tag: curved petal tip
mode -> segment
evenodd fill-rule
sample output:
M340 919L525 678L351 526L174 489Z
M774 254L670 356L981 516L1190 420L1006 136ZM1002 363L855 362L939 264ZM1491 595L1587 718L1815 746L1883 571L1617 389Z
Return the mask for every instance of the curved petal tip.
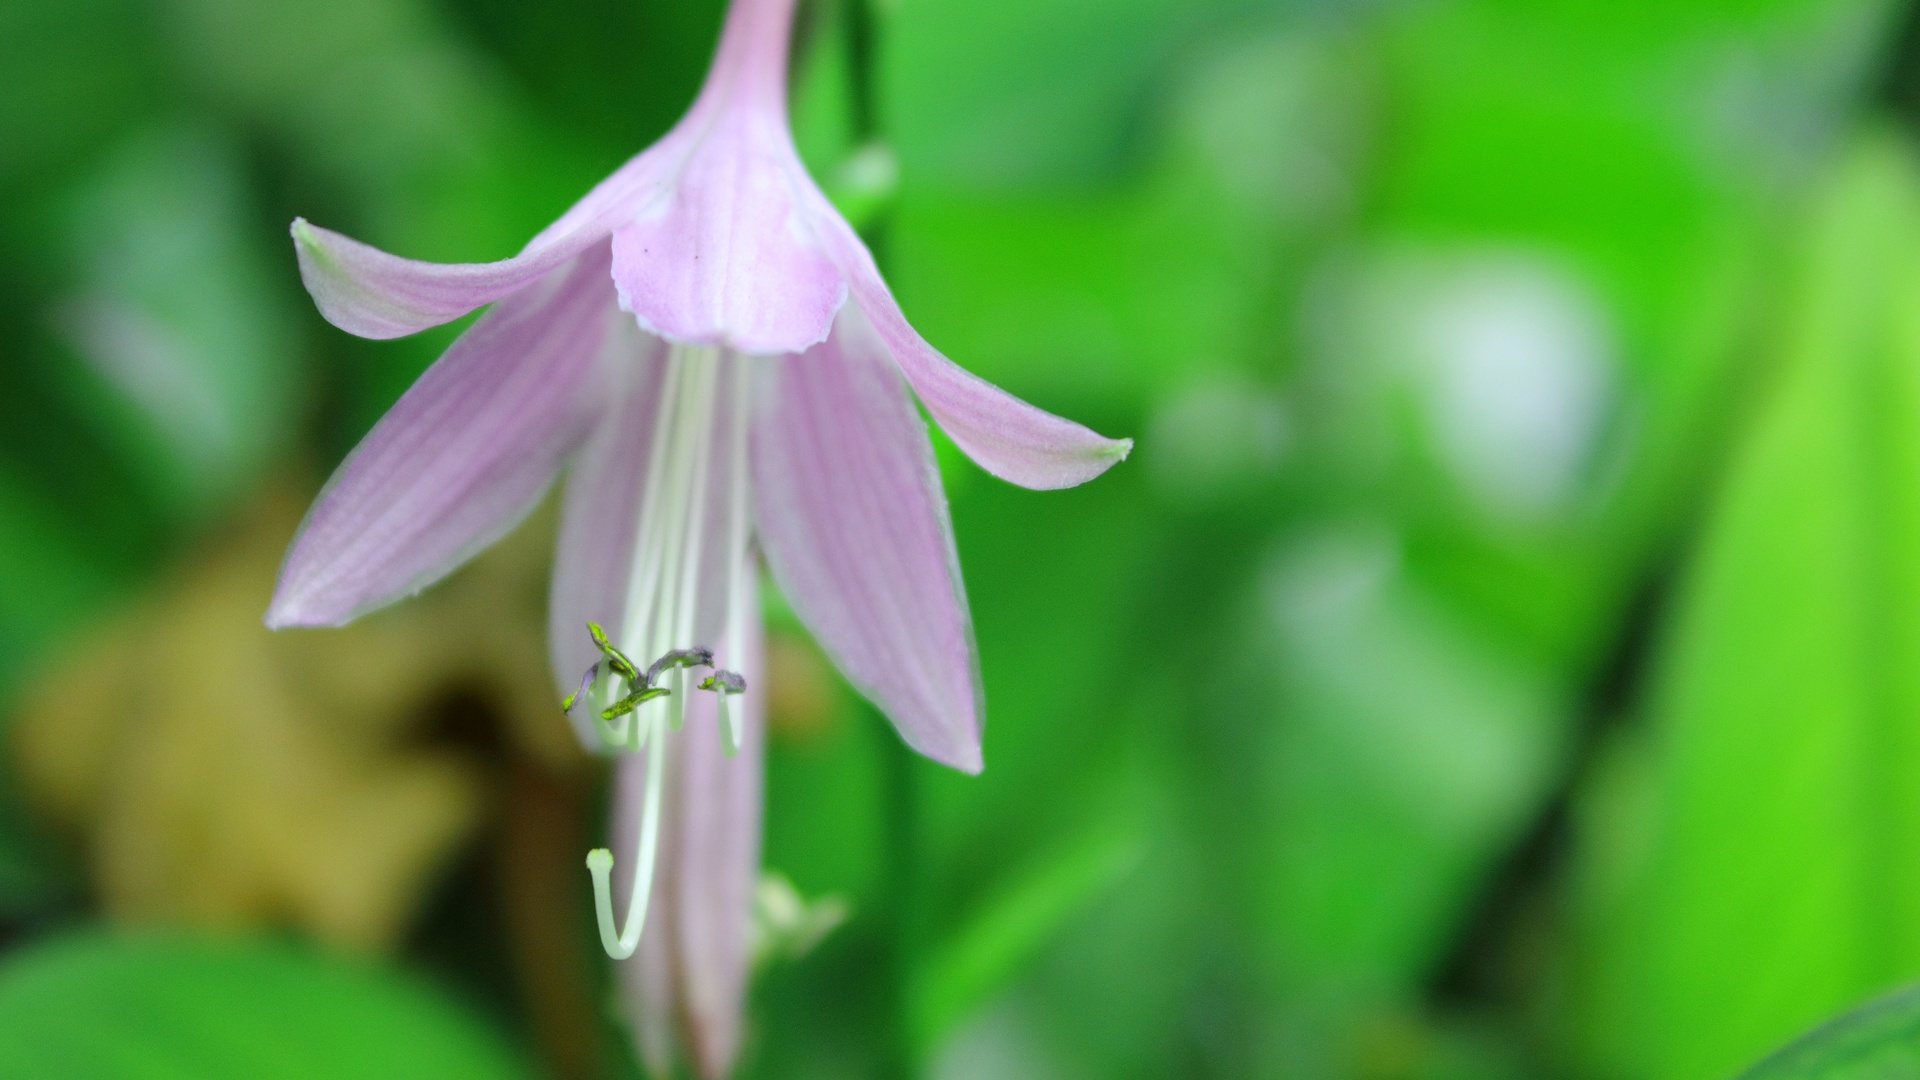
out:
M351 621L351 614L330 613L299 597L292 596L283 579L277 586L263 620L264 625L270 630L305 628L336 627Z
M297 217L290 226L303 283L323 316L334 325L357 336L375 339L397 338L444 323L520 290L605 239L606 232L587 225L544 241L514 257L490 263L445 264L399 257Z
M1083 438L1074 441L1080 444L1062 448L1048 459L1043 468L1028 469L994 468L988 469L1001 478L1035 490L1047 490L1073 487L1096 478L1129 456L1134 444L1132 438L1108 438L1082 427Z
M295 217L290 228L302 281L323 317L338 328L362 337L382 340L402 336L435 324L375 289L369 269L383 260L404 261L340 234L311 224L306 219Z
M958 752L946 758L935 758L944 764L970 775L978 775L983 771L984 761L980 742L977 739L958 749Z

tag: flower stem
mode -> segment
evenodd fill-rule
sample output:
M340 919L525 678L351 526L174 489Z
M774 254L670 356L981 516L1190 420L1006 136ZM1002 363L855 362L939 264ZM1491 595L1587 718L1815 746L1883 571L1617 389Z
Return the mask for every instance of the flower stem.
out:
M875 19L870 0L847 0L844 20L850 73L850 127L854 143L859 144L872 140L878 133L878 118L876 105L874 47Z
M914 755L876 709L863 710L881 727L883 803L882 880L889 885L882 904L885 919L879 993L881 1039L877 1050L879 1075L889 1080L912 1080L918 1074L917 1053L911 1039L910 1008L917 900L920 889L918 850L918 799ZM855 145L869 144L881 138L876 88L877 20L873 0L845 0L842 21L850 69L850 127ZM884 262L885 214L866 221L860 233L877 260Z
M888 1080L909 1080L916 1075L916 1048L912 1045L910 1015L917 903L921 885L918 852L918 797L914 755L877 711L866 709L881 729L881 769L883 824L881 862L882 880L888 884L881 908L886 921L879 972L882 1037L878 1049L880 1075Z

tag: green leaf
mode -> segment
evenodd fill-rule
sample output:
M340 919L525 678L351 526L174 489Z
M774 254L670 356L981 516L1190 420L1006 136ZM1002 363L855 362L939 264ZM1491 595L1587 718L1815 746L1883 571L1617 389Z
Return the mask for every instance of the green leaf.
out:
M914 1045L924 1053L958 1021L1004 986L1082 908L1110 888L1138 861L1139 843L1131 832L1106 825L1076 840L1070 846L1047 855L1006 882L919 968L912 986L908 1020Z
M1130 127L1138 121L1148 90L1179 59L1179 49L1204 26L1224 22L1236 6L1227 0L980 0L973 3L901 3L886 21L880 77L885 116L904 162L946 182L997 188L1097 181L1123 161Z
M1256 830L1264 946L1289 993L1325 1004L1340 994L1387 1000L1410 992L1437 961L1484 872L1522 830L1564 755L1566 707L1552 682L1459 619L1408 575L1391 536L1360 528L1323 528L1280 551L1261 575L1247 691L1232 707L1272 719L1264 736L1250 741L1267 781L1244 810Z
M47 913L79 894L78 875L72 863L33 818L11 779L15 769L11 741L5 738L5 724L0 721L0 919L24 920Z
M1858 146L1819 199L1796 283L1781 302L1779 367L1742 437L1685 584L1652 704L1655 777L1646 796L1655 826L1635 885L1594 910L1594 1013L1611 1019L1593 1047L1620 1074L1676 1080L1725 1073L1840 1006L1920 973L1920 937L1911 918L1920 890L1920 802L1910 781L1920 758L1920 494L1920 171L1906 146L1884 136Z
M388 969L271 942L174 935L134 936L87 932L16 952L0 970L0 1056L9 1075L124 1080L192 1077L207 1080L521 1080L530 1075L501 1042L476 1020L434 992Z
M1741 1074L1740 1080L1909 1080L1920 1075L1920 987L1914 987L1870 1003L1819 1026Z
M8 185L46 166L66 164L118 128L149 112L164 97L156 91L164 82L147 41L142 8L125 0L12 0L0 7L0 184Z
M66 247L78 273L52 315L58 334L86 365L89 413L123 454L170 503L204 513L219 511L285 449L306 383L289 310L277 290L256 224L240 149L216 130L176 120L130 137L112 150L68 199ZM272 255L285 258L276 242Z
M461 262L501 258L515 250L639 146L607 150L532 112L527 101L453 30L440 6L416 0L353 0L317 5L296 0L170 0L165 6L176 63L210 102L289 150L289 161L328 202L303 193L298 211L402 256ZM398 342L353 346L313 315L307 323L353 359L341 422L344 433L357 439L452 339L459 322Z

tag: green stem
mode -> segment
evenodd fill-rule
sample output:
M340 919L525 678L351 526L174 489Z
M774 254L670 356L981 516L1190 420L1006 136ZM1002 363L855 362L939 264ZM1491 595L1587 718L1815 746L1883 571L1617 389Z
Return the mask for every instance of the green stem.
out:
M881 1075L892 1080L909 1080L915 1073L915 1050L910 1041L909 1007L920 871L918 860L918 804L914 756L878 710L868 710L882 729L881 771L883 810L882 859L885 925L882 958L877 970L880 984L877 1004L881 1037L877 1053Z
M917 1071L908 1018L917 895L921 883L917 854L918 806L913 755L878 709L864 709L881 728L883 822L881 861L885 888L882 900L885 924L882 957L878 969L877 1021L881 1036L876 1054L880 1075L888 1080L911 1080ZM842 15L850 71L850 125L855 145L863 145L881 137L876 88L876 15L872 0L844 0ZM885 219L883 215L867 223L862 236L883 267Z

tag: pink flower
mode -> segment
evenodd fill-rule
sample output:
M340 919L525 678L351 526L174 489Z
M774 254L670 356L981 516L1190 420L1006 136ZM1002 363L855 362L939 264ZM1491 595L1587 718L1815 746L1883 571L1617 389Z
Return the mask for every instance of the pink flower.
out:
M786 122L785 67L793 0L734 0L706 84L682 121L505 261L451 265L402 259L297 219L292 229L304 282L328 321L361 337L396 338L493 304L397 402L335 473L291 544L266 621L272 627L336 625L428 586L515 525L563 468L568 475L551 597L550 644L557 680L567 690L599 656L585 629L594 621L637 663L700 644L746 677L729 742L718 731L719 696L695 693L679 668L664 678L675 692L609 724L597 718L608 688L577 713L577 732L592 749L624 754L615 837L642 850L631 884L608 885L607 856L594 869L609 952L632 953L648 906L666 932L649 935L627 974L644 1049L659 1064L680 1038L705 1076L725 1074L738 1048L751 891L758 864L760 759L759 617L753 590L757 552L829 655L921 754L969 772L980 769L981 691L964 589L931 444L907 387L957 444L991 474L1034 489L1078 485L1125 457L1130 446L1028 405L949 362L906 322L865 247L800 165ZM635 900L623 932L612 925L613 900Z

